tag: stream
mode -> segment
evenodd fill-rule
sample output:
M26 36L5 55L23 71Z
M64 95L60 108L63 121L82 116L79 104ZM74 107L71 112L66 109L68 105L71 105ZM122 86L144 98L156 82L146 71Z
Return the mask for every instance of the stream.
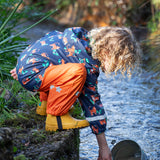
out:
M105 109L108 118L107 125L107 129L105 133L110 149L112 149L115 144L122 140L130 139L138 143L141 148L145 153L148 156L149 160L160 160L160 86L160 79L156 79L156 73L150 72L146 72L144 69L140 76L134 74L130 80L121 78L118 76L113 79L112 78L108 78L102 73L99 77L99 82L98 86L99 88L99 92L101 95L101 99ZM98 155L98 147L95 135L91 133L91 129L89 128L82 129L80 133L80 160L96 160Z

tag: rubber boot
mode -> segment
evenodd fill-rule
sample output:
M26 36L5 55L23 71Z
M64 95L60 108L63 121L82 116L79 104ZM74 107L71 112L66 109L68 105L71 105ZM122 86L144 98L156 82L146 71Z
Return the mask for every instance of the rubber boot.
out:
M44 101L40 102L36 109L36 114L43 115L41 116L46 116L47 114L46 113L47 101Z
M70 129L79 128L83 128L89 126L89 122L86 120L79 120L72 117L69 113L69 111L67 114L60 116L55 116L48 114L47 113L46 125L45 127L46 131L50 131L63 130Z

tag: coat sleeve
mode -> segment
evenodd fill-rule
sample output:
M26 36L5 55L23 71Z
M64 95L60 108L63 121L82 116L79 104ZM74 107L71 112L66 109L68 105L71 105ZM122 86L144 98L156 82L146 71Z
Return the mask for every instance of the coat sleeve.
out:
M86 118L86 120L88 120L93 133L95 134L99 134L105 131L106 129L106 115L104 109L104 108L101 102L99 93L98 92L97 83L98 83L97 79L97 75L95 74L89 74L88 76L87 74L87 79L82 92L79 98L79 100L81 104L83 110ZM90 72L90 70L87 71Z

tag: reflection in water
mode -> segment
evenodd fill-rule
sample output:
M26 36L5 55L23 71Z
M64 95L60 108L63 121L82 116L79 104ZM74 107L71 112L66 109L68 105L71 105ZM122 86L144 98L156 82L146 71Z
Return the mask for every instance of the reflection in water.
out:
M99 78L99 91L101 95L101 99L104 105L107 114L108 120L106 135L108 142L109 147L112 149L115 141L118 142L125 139L129 139L133 140L139 144L142 149L146 153L150 160L158 160L160 157L160 86L160 79L156 79L153 75L156 75L153 73L145 73L145 70L141 76L133 76L130 80L124 79L114 79L106 78L103 73ZM98 147L97 142L95 136L91 133L91 129L89 128L82 129L80 135L80 141L81 139L80 148L80 160L96 160L98 153Z

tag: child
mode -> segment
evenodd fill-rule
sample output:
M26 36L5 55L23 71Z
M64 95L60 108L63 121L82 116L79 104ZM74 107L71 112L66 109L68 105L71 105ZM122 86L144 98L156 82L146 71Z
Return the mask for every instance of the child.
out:
M37 113L43 115L47 114L46 123L46 131L52 131L75 128L81 128L90 125L92 131L96 136L99 147L99 155L98 160L111 160L111 154L104 133L106 129L106 117L104 109L100 99L97 87L97 79L99 75L99 68L108 75L112 72L116 74L119 70L124 75L126 73L130 76L132 71L140 61L140 49L131 32L128 28L110 27L105 27L93 29L89 32L81 27L75 27L73 28L69 28L62 32L55 31L48 33L43 37L31 46L28 47L19 57L16 68L11 71L11 75L20 82L23 87L31 91L39 91L40 95L41 105L37 107ZM73 118L69 113L71 107L78 97L85 115L86 120L78 120Z

